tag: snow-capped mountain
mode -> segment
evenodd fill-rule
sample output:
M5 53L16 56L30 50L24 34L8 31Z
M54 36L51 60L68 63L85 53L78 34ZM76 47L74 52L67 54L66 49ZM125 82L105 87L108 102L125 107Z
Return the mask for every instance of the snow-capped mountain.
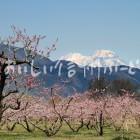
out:
M120 59L118 55L117 56L114 52L107 50L97 50L95 54L90 56L85 56L79 53L71 53L67 55L62 57L61 59L64 60L71 61L75 63L80 66L88 66L86 65L93 67L107 67L114 66L125 65L125 63Z
M80 66L85 66L90 64L92 60L92 56L85 56L79 53L71 53L67 55L61 57L61 60L71 61L75 63Z
M63 88L62 89L60 93L60 94L64 96L70 96L74 94L76 90L76 92L82 93L88 90L89 88L89 83L97 77L100 71L100 76L105 78L110 81L121 79L126 79L130 81L138 87L139 87L140 83L140 69L135 68L131 69L136 74L133 74L129 73L129 67L130 66L122 65L123 61L114 53L110 51L104 50L100 50L95 53L95 55L91 56L83 56L80 54L70 54L64 57L62 57L66 60L62 60L61 74L59 75L60 66L57 62L59 61L53 61L40 55L36 55L35 59L34 60L35 64L39 69L40 75L36 77L36 81L40 81L39 82L40 87L34 88L30 90L29 89L29 94L36 95L40 96L43 88L48 88L53 87L57 85ZM90 69L90 68L86 70L86 75L84 75L85 69L82 67L77 66L75 67L70 67L77 73L71 77L68 76L69 70L68 68L69 61L72 61L78 64L79 65L92 65L97 66L98 63L96 63L98 59L103 61L100 61L100 66L104 66L119 65L117 71L116 71L115 67L112 67L112 71L110 71L110 68L107 68L106 73L104 67L101 67L99 72L97 68ZM24 51L21 47L17 52L16 56L21 60L24 58ZM7 45L0 44L0 54L2 51L7 54L9 51ZM29 66L24 64L22 68L27 67L27 76L32 76L31 73L31 67ZM23 82L21 78L25 79L25 75L21 75L19 79L16 79L22 82ZM47 74L44 73L44 65L46 66ZM53 68L53 71L50 71L50 68ZM125 70L121 70L121 68L125 68ZM58 64L58 67L56 67L56 64Z

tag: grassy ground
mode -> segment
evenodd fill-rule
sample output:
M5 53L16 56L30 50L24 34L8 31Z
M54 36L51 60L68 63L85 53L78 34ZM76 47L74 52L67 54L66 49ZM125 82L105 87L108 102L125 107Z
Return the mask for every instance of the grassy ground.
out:
M72 133L69 129L65 127L65 128L63 127L60 132L56 135L50 138L46 137L45 134L39 131L35 131L34 133L29 133L25 131L19 127L18 127L12 132L2 131L1 129L0 134L0 140L113 140L113 138L118 137L120 134L116 132L109 128L107 129L105 129L104 136L102 137L97 136L95 130L88 130L85 128L81 129L81 131L77 133ZM134 133L135 132L130 132L126 135L128 136L134 140L140 140L140 132L138 129L138 131ZM120 139L115 139L118 140Z

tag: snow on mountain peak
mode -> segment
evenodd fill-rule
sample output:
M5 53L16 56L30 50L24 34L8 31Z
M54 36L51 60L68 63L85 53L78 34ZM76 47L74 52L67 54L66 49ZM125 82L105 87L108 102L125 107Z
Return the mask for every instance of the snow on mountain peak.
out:
M117 55L112 51L106 50L97 50L94 56L95 57L113 57Z
M79 65L80 66L85 66L89 65L87 66L98 67L108 67L113 66L124 65L125 63L113 52L109 50L97 50L95 54L91 56L85 56L79 53L71 53L67 55L62 57L61 59L64 60L71 61Z
M67 55L60 58L63 60L71 61L79 65L80 66L84 66L89 65L87 64L91 61L92 57L90 56L85 56L79 53L71 53Z

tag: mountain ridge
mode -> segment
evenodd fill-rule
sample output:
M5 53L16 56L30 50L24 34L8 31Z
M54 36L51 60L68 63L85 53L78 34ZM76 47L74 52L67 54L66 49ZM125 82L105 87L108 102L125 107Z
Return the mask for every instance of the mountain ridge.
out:
M98 50L95 52L96 53L90 56L86 56L79 53L71 53L62 57L61 59L64 60L71 61L79 65L80 66L88 66L86 65L93 67L107 67L112 66L125 65L124 61L120 59L118 55L117 55L113 52L109 50Z
M42 73L37 77L36 77L39 82L40 80L40 87L36 89L37 88L32 89L29 94L40 95L42 88L48 88L53 87L56 85L63 87L62 91L61 89L61 94L64 96L69 96L73 94L74 92L78 92L81 93L87 91L89 87L90 81L95 79L96 77L97 79L100 74L100 77L104 77L110 81L118 79L127 79L131 81L133 83L137 85L140 85L140 70L136 68L133 68L133 71L137 72L133 75L129 73L129 70L131 67L125 65L106 67L89 67L91 66L84 67L80 67L76 64L69 61L63 60L60 61L60 60L53 61L48 58L42 57L41 55L37 55L34 61L35 61L35 66L36 64L39 68L39 71ZM73 69L72 67L71 69L76 71L75 75L71 76L73 77L68 77L68 74L70 70L68 67L74 65ZM21 60L23 57L23 51L24 50L20 49L19 50L17 53L17 58L18 56ZM58 73L60 68L60 64L63 64L63 66L61 70L61 75L58 75ZM4 46L0 46L0 50L1 52L4 48L5 52L6 50ZM28 65L28 72L25 74L29 75L31 74L30 72L30 68ZM47 74L44 74L43 69L44 71L44 66L46 66ZM53 70L51 72L50 69L52 66ZM92 76L91 73L91 69L92 71ZM125 69L125 70L122 69L126 68ZM56 66L57 63L57 68ZM117 72L116 70L117 68Z

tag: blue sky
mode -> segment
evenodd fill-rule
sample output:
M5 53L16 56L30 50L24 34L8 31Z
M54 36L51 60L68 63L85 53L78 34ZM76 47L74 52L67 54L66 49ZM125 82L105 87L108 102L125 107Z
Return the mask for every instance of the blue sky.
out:
M106 49L111 50L117 53L120 57L126 61L140 59L140 1L138 0L21 0L0 0L0 36L7 36L10 32L10 25L14 24L16 27L26 28L29 33L34 34L38 34L47 35L47 38L41 44L41 46L47 47L58 37L59 39L58 48L56 52L51 57L56 58L71 52L79 52L85 55L89 55L93 54L96 50L101 49Z

